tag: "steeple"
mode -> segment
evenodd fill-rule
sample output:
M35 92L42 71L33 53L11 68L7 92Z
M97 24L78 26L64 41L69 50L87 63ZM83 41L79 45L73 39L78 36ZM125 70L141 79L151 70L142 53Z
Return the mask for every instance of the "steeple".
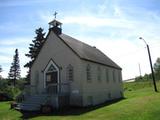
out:
M56 15L59 13L55 12L54 15L55 16L54 21L53 19L50 23L49 21L49 30L52 30L55 34L60 35L62 32L62 23L56 20Z

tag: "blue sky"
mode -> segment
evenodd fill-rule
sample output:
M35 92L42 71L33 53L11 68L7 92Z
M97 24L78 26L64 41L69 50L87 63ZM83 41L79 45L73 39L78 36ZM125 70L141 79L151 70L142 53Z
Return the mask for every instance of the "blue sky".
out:
M139 71L138 64L141 66L142 74L149 73L150 71L149 63L147 53L144 42L138 39L141 35L145 39L150 46L152 56L153 64L158 57L160 57L159 50L160 52L160 38L159 34L160 28L160 0L82 0L24 0L0 0L0 13L1 17L0 22L0 64L3 69L2 76L7 77L8 73L13 57L15 49L18 48L19 49L21 69L21 75L25 76L27 69L23 68L23 65L29 60L24 54L28 52L29 43L34 39L35 35L34 30L40 27L44 28L45 32L48 33L48 24L54 17L54 11L58 11L57 19L63 23L63 33L67 34L80 40L93 46L95 46L104 52L108 56L122 67L123 71L123 79L132 78L139 75Z

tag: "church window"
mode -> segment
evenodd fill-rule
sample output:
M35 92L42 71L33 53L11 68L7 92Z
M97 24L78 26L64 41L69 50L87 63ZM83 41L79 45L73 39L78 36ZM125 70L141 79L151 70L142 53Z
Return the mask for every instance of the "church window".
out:
M52 78L51 80L51 75L47 75L46 73L46 82L51 82Z
M69 81L73 81L74 79L74 73L73 66L72 65L68 65L67 70L67 78Z
M49 65L46 72L46 85L53 83L56 84L58 80L58 72L55 66L53 65L55 64L49 64Z
M91 81L91 66L88 64L86 68L87 80L87 81Z

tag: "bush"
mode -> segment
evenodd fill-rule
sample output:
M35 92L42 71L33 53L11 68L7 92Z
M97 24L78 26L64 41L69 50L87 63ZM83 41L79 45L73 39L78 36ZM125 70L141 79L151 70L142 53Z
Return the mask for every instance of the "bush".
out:
M19 88L11 86L10 86L5 90L6 94L7 92L10 97L11 95L11 98L15 99L17 95L18 95L22 92L21 91Z
M0 101L8 101L13 100L8 94L4 93L0 93Z
M21 90L23 90L25 86L26 82L25 79L24 79L20 78L22 79L16 81L16 87L20 89Z
M0 93L2 90L3 92L5 88L6 89L8 86L8 81L6 79L2 79L1 81L0 79Z
M6 79L2 79L4 80L0 80L0 93L3 93L9 96L10 98L15 99L16 96L21 93L21 89L22 89L25 87L22 88L22 84L20 88L19 85L15 86L16 87L9 85L8 84L8 80Z

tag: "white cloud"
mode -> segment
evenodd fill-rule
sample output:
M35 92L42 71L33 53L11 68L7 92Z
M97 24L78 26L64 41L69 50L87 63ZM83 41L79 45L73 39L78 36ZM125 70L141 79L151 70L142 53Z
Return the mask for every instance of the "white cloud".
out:
M47 24L48 23L52 20L53 20L53 18L52 13L51 13L48 11L40 11L37 13L39 17L42 22L43 23Z
M13 50L12 52L13 54L8 56L4 56L0 55L1 60L0 63L1 67L2 65L3 70L2 75L3 77L7 77L8 75L9 70L12 62L13 62L13 55L15 54ZM26 74L27 69L23 67L25 66L24 65L30 60L25 56L25 53L29 52L25 50L22 48L17 49L19 50L19 57L20 63L21 75L23 78Z
M0 61L0 65L2 66L3 70L2 75L3 77L7 77L8 75L8 71L9 73L10 66L13 61L13 57L15 53L15 49L17 48L19 53L20 64L21 68L21 76L23 76L23 78L26 74L27 68L26 70L23 66L30 60L25 56L25 53L28 53L28 49L30 41L31 43L31 38L23 37L25 38L20 37L20 38L5 39L1 40L0 45L0 49L3 49L3 51L1 51L0 58L1 58Z
M7 1L3 0L5 1L1 1L0 7L5 7L18 6L26 6L30 5L31 7L31 5L44 4L49 2L53 2L53 0L31 0L23 1L19 0L9 1L11 0Z
M31 43L32 38L26 38L28 37L24 38L25 37L21 38L23 37L19 37L17 38L13 38L1 39L0 42L0 47L5 46L9 46L20 45L18 44L22 45L20 44L26 45L24 44L29 44L30 41Z
M113 40L106 37L103 37L95 38L91 36L90 37L82 36L76 36L77 39L81 40L86 43L87 43L92 46L95 46L103 52L110 58L122 67L123 78L124 80L126 79L133 78L140 75L139 71L139 67L138 64L142 65L141 66L142 74L143 75L146 73L150 73L150 65L149 63L147 51L143 42L139 41L138 45L137 42L135 43L126 39L120 39L116 38ZM153 63L154 63L158 56L159 55L160 47L158 47L155 48L151 46L152 57ZM160 46L160 44L158 45Z
M124 20L123 19L119 20L111 18L100 18L92 16L69 16L71 17L66 17L61 21L65 24L76 24L85 26L90 27L106 27L108 26L118 28L125 28L129 29L134 27L131 22Z

